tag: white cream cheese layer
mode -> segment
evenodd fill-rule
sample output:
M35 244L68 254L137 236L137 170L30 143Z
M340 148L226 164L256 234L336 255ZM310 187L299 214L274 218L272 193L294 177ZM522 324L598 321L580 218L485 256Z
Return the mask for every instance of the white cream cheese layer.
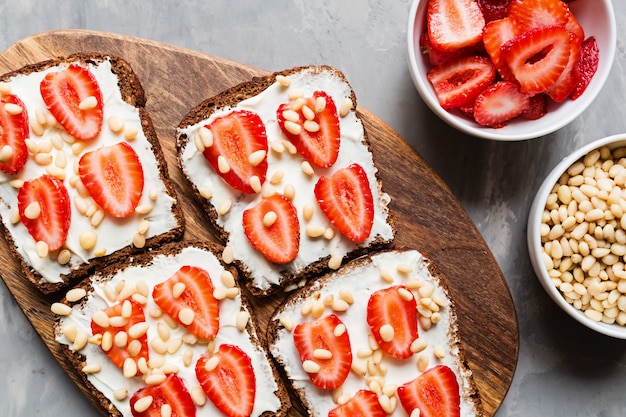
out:
M280 410L281 404L275 393L278 388L266 355L261 347L251 342L248 330L240 331L236 325L236 319L239 312L245 309L239 296L233 299L227 298L220 301L220 329L215 339L216 348L223 344L234 344L244 350L251 359L256 379L256 397L252 416L258 416L267 411L274 412ZM200 248L188 247L177 254L156 256L151 264L146 266L130 266L114 275L108 283L114 288L122 279L128 285L133 285L139 281L145 281L148 285L151 293L156 284L169 278L183 265L195 266L209 271L215 289L226 289L220 278L224 269L216 257L211 253ZM86 364L97 363L101 365L102 371L88 375L90 382L109 399L124 416L132 416L129 401L132 394L145 385L140 377L126 378L118 367L114 365L96 344L88 344L79 352L86 356ZM92 278L92 290L80 305L76 305L69 316L62 318L62 326L75 325L78 332L86 332L91 336L91 317L93 313L116 303L110 301L105 294L104 283ZM173 354L160 355L150 348L150 358L162 358L167 363L178 368L178 376L183 379L188 390L199 387L195 374L195 364L200 355L207 351L207 344L185 344ZM165 323L164 318L153 318L148 312L157 307L150 295L144 309L146 320L150 325L148 332L148 343L154 338L160 337L157 331L157 322ZM197 417L223 415L208 399L205 405L197 407ZM168 326L171 332L170 339L180 339L188 332L178 325L175 329ZM115 399L114 392L120 388L128 388L128 397L121 401ZM183 358L187 349L193 350L193 360L189 366L185 366ZM57 335L57 341L72 346L69 340L63 335Z
M227 245L233 248L234 258L247 265L255 287L266 291L272 284L280 285L281 272L297 274L307 266L327 256L343 256L357 248L357 244L344 237L337 229L331 239L323 237L313 238L307 237L306 226L311 225L332 228L331 224L318 207L313 190L319 176L326 176L353 163L361 164L367 174L375 204L375 218L370 236L360 245L365 247L377 239L392 241L394 231L388 222L388 210L389 196L381 191L376 176L377 169L365 142L363 126L354 110L339 118L341 139L338 159L332 167L324 169L314 167L315 174L311 177L302 171L303 158L299 153L291 154L287 151L279 153L270 149L272 143L287 140L276 121L276 112L280 104L290 101L289 95L299 91L309 98L316 90L324 91L332 97L338 109L346 98L350 98L350 87L333 72L313 73L310 69L288 76L290 84L287 88L276 82L258 95L241 102L235 107L218 110L208 119L178 131L178 135L184 134L190 139L182 152L182 160L186 174L198 189L209 189L213 193L210 202L216 209L227 199L232 199L232 206L228 214L218 216L217 222L229 235ZM218 116L237 109L243 109L257 113L264 122L269 144L267 179L263 187L282 194L287 184L295 188L294 204L299 214L300 222L300 250L295 260L279 267L269 262L249 244L243 230L242 213L247 209L259 203L263 194L246 195L233 189L215 173L202 153L197 150L193 139L199 128L210 123ZM306 204L315 207L312 219L308 222L303 220L301 214ZM278 185L271 185L269 179L278 171L284 172L284 178Z
M83 150L76 154L72 149L73 139L58 125L46 128L41 137L30 130L30 140L36 144L53 142L62 145L61 150L51 146L53 161L50 165L54 165L59 153L65 153L67 162L64 169L66 173L64 182L71 199L71 223L65 247L71 251L70 264L62 265L50 256L43 257L37 256L36 243L21 222L11 223L11 216L17 209L17 189L10 184L14 180L32 180L46 173L47 166L39 165L30 154L22 171L14 176L0 173L0 211L4 225L9 231L20 255L49 283L61 282L61 274L68 274L71 268L95 258L94 251L101 251L110 254L131 244L142 218L150 221L150 228L144 237L148 238L165 233L179 226L171 211L175 202L174 197L168 194L165 186L160 179L158 166L153 154L152 148L143 131L138 109L123 101L118 85L118 77L111 71L111 62L107 60L97 65L90 64L88 68L95 76L103 93L104 107L104 124L98 137L93 140L81 142L77 141L79 147L84 146ZM81 198L88 204L95 204L90 197L81 196L70 183L76 175L75 168L80 157L85 153L103 146L110 146L125 140L123 133L113 133L106 123L113 116L120 118L127 129L134 129L138 132L135 138L127 141L138 155L144 172L144 189L139 205L152 206L148 214L134 214L124 219L116 219L106 215L98 227L92 227L90 218L80 213L73 202L75 198ZM16 95L25 103L31 122L36 118L37 110L47 110L39 90L40 82L48 72L63 70L67 65L60 65L26 75L18 75L7 81L12 93ZM93 229L97 232L96 246L91 250L84 250L79 243L79 237L82 231Z
M427 262L418 251L394 251L372 255L370 263L355 269L350 269L337 279L325 280L323 286L313 283L307 294L323 301L329 294L337 297L341 289L349 289L355 301L345 312L335 313L346 326L350 339L353 356L353 365L357 364L360 369L368 369L367 362L374 356L360 357L359 351L370 348L369 338L372 333L366 320L368 299L376 291L394 285L405 285L409 282L434 285L434 292L429 298L434 299L446 297L438 280L430 274ZM453 333L451 327L451 316L449 307L441 307L438 312L440 319L427 330L419 325L419 339L428 341L426 349L405 360L400 361L387 355L382 355L381 367L386 370L384 384L399 386L416 378L419 374L417 362L423 357L428 363L428 369L439 364L445 364L455 372L460 387L461 401L461 416L468 417L476 415L473 403L466 397L471 388L466 369L459 364L459 348L452 340L458 336ZM321 390L312 384L308 375L303 369L302 362L293 341L293 332L282 327L274 345L270 347L272 353L284 366L286 373L297 389L305 392L306 397L312 406L313 416L327 416L329 411L338 406L333 400L331 391ZM311 315L302 316L302 303L290 303L274 319L296 325L303 322L312 320ZM341 389L345 398L350 398L360 389L368 389L367 380L371 375L364 377L351 371ZM397 405L392 416L407 416L396 396ZM411 290L419 303L420 298L419 291L415 288ZM332 311L327 308L324 316ZM388 282L391 276L394 282ZM381 278L382 273L386 279Z

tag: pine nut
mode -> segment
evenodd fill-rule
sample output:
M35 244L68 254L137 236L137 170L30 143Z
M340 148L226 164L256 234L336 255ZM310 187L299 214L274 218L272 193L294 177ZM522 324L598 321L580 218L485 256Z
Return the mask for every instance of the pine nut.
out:
M185 325L190 325L194 320L195 316L194 311L188 308L183 308L179 313L178 317L179 321Z
M237 314L236 321L236 326L239 331L243 331L245 330L250 319L250 314L246 311L241 311Z
M125 141L132 141L137 137L138 133L138 129L132 126L130 126L125 128L123 133Z
M217 211L219 215L226 215L230 210L232 206L232 199L230 198L226 198L226 199L222 201L222 203L218 206Z
M349 97L346 97L343 101L340 107L339 112L340 117L344 117L353 109L354 105L352 101Z
M303 161L301 165L302 172L306 175L308 176L312 176L314 175L314 171L311 165L308 161Z
M82 368L82 372L86 373L87 374L92 374L100 372L102 368L100 363L96 362L91 363L87 364Z
M320 129L320 127L318 123L312 120L306 120L303 124L304 129L308 132L313 133L317 133Z
M283 125L286 130L291 134L296 136L300 134L302 130L302 126L300 124L287 120L286 120Z
M86 290L82 288L76 288L69 290L66 294L66 300L70 302L76 302L80 300L84 297L86 296Z
M277 82L283 87L289 87L290 83L290 80L285 76L280 74L276 76L276 82Z
M305 372L310 373L317 373L321 370L321 366L319 364L312 360L305 360L302 365Z
M36 251L37 255L41 258L45 258L48 256L49 252L49 247L47 243L43 241L37 241L36 244Z
M27 205L27 206L24 210L24 214L27 219L33 220L38 219L41 213L41 207L39 203L35 201Z
M118 134L123 132L125 127L125 123L124 122L120 117L116 116L110 116L108 120L108 127L113 133Z
M51 312L54 314L61 316L68 316L72 313L72 308L69 306L65 304L58 302L56 302L51 305Z
M10 145L6 145L1 148L0 153L0 162L7 162L12 156L14 152L13 153L13 149Z
M152 404L153 400L153 398L150 394L146 396L141 398L134 403L134 411L138 413L142 413L148 410Z
M262 185L259 177L255 175L254 175L250 177L249 184L255 193L260 193L262 190Z
M123 366L123 373L124 377L128 378L132 378L136 376L138 371L137 364L134 359L130 358L126 358L124 361Z
M265 150L258 150L249 155L248 160L251 165L255 167L265 160L267 153Z
M180 297L185 290L186 289L186 285L182 282L178 282L173 286L172 291L172 296L176 299Z
M207 360L205 364L205 369L207 372L211 372L216 369L219 364L219 356L213 356Z
M87 230L82 232L79 236L79 243L82 249L88 251L94 248L95 245L97 240L97 235L95 231L91 230Z
M135 324L128 329L128 335L132 338L137 339L141 337L146 334L149 328L149 324L146 322L140 322Z
M196 386L191 389L190 394L194 403L195 404L199 407L202 407L206 402L207 398L205 393L201 387L197 386Z
M263 225L266 227L270 227L275 223L277 219L277 215L276 212L272 211L267 211L263 217Z
M98 99L94 96L88 96L88 97L82 100L79 104L79 109L85 111L83 110L88 110L96 108L98 104Z
M390 342L394 339L395 332L394 328L390 325L389 324L385 324L380 328L379 333L381 337L382 340L386 342Z

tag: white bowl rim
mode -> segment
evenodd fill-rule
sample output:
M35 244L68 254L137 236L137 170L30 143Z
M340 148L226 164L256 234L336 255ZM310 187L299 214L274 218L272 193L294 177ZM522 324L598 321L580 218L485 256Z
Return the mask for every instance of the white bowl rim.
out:
M566 301L562 295L552 283L541 258L540 227L541 222L540 218L551 190L562 174L571 165L592 150L605 146L612 148L620 146L626 146L626 133L621 133L598 139L579 148L565 157L554 167L541 184L532 203L528 218L527 237L527 242L531 263L537 277L544 289L563 311L583 325L602 334L620 339L626 339L626 326L596 322L586 317L582 311L577 309Z
M581 114L595 99L602 89L612 68L615 55L617 40L615 15L611 0L600 0L606 9L609 18L607 24L610 49L602 54L600 58L606 60L606 65L599 66L592 82L596 82L597 88L590 88L578 99L581 103L581 111L573 111L565 114L557 122L534 131L508 132L502 130L476 126L461 121L460 117L442 108L433 94L429 95L425 92L433 89L423 75L416 72L418 67L415 46L415 29L416 15L419 4L429 0L413 0L410 8L406 35L407 39L407 61L411 78L419 94L428 107L447 124L466 134L481 138L499 141L518 141L538 138L557 131L571 122ZM534 121L526 121L523 123L531 123Z

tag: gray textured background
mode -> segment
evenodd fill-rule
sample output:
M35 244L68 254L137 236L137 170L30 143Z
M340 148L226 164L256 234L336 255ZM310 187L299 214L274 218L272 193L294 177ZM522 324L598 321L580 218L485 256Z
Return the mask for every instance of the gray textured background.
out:
M314 1L307 0L250 2L221 0L207 1L112 1L59 0L54 2L3 0L0 4L0 51L30 34L56 29L90 29L131 35L177 45L270 70L279 70L298 65L327 64L343 69L356 92L359 104L381 118L406 139L429 163L450 187L484 236L505 275L516 304L520 330L520 353L515 379L496 417L550 416L555 417L622 417L626 415L626 342L591 333L555 308L539 285L530 266L525 240L527 212L533 195L545 175L570 150L601 137L626 131L624 66L626 62L624 50L626 1L614 1L618 30L617 54L608 83L590 108L566 128L539 140L511 143L485 141L461 135L436 118L423 103L411 83L405 57L409 0L379 2L374 0ZM0 416L94 416L99 415L72 384L22 314L4 284L0 283Z

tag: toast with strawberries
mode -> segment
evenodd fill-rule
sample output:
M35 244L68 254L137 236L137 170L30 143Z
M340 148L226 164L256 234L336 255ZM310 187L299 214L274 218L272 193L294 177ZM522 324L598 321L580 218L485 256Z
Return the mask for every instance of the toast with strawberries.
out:
M95 54L78 54L29 65L0 77L0 211L5 237L28 279L44 293L52 293L104 266L118 261L149 248L181 238L184 230L184 221L157 137L145 105L146 100L139 80L128 63L119 57Z
M148 253L139 254L127 263L112 265L86 279L78 286L68 291L64 299L51 308L58 314L55 329L55 336L69 363L110 416L127 416L169 415L176 416L285 416L291 405L287 391L257 332L256 317L238 283L238 274L235 268L225 265L219 258L222 248L212 242L182 241L164 245Z
M423 416L468 417L483 416L481 401L468 365L458 331L455 308L447 292L445 281L433 263L416 250L402 249L388 249L353 260L338 270L323 276L294 293L275 311L269 322L267 332L268 348L310 416L349 416L353 415L396 416L418 415Z
M311 277L338 268L344 263L362 254L388 246L393 242L395 231L389 207L389 197L383 190L357 106L354 92L342 72L329 66L296 67L245 82L204 101L191 110L180 123L177 130L177 150L178 162L195 195L207 214L213 227L206 230L216 231L225 244L224 259L240 268L251 292L257 296L266 296L276 291L293 289Z

